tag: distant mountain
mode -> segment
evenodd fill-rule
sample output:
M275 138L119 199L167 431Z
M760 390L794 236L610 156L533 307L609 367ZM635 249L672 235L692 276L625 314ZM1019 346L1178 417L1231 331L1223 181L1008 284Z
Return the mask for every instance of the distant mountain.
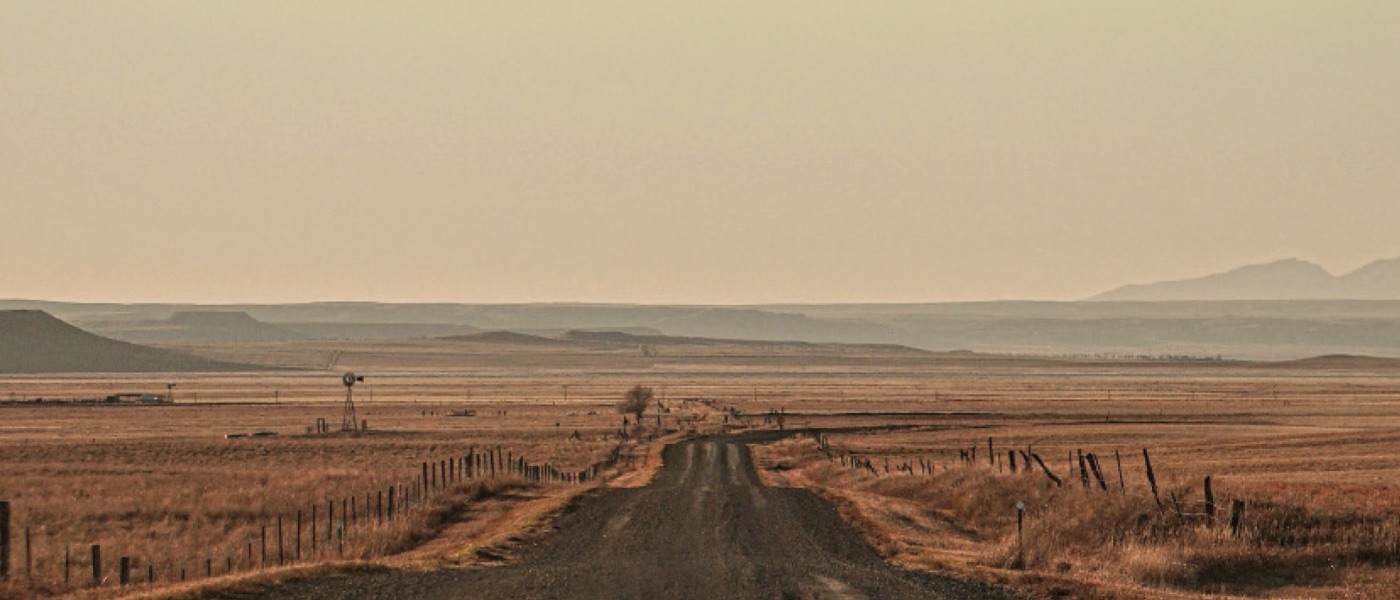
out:
M220 372L252 370L256 368L205 359L173 351L148 347L106 338L82 330L41 311L0 311L0 373L113 373Z
M1337 278L1339 286L1344 298L1365 299L1400 299L1400 258L1376 261Z
M1298 259L1286 259L1268 263L1244 266L1226 272L1190 279L1124 286L1094 297L1093 301L1222 301L1255 300L1377 300L1400 299L1400 258L1376 261L1345 275L1335 276L1316 264Z

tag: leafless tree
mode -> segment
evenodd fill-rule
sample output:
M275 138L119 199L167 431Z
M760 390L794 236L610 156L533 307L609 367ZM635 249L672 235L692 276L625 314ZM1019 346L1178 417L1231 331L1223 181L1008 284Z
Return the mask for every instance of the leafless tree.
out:
M642 417L646 409L654 401L654 393L652 388L638 385L630 389L625 395L623 400L618 403L617 408L620 413L634 415L636 423L640 425Z

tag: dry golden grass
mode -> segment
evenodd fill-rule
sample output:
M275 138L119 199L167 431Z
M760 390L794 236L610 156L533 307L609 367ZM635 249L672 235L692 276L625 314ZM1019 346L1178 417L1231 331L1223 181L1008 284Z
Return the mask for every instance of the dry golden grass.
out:
M1193 598L1231 594L1260 597L1393 598L1400 583L1400 470L1400 432L1392 428L1319 433L1289 427L1055 422L1000 417L977 425L964 423L959 427L830 435L830 450L872 459L879 474L845 467L824 455L810 438L776 443L758 453L775 484L810 486L838 500L848 518L862 528L888 557L914 567L965 571L996 579L1018 581L1051 596L1090 598ZM1109 490L1081 487L1078 473L1069 474L1068 454L1082 449L1101 457ZM1058 489L1038 470L1011 475L1004 451L1031 445L1066 484ZM1140 449L1150 448L1165 508L1159 510L1148 487ZM1231 536L1227 522L1232 499L1247 502L1241 536ZM1203 477L1212 475L1217 519L1204 517ZM1027 504L1024 547L1016 548L1015 503ZM993 437L1001 459L995 467L986 459L986 437ZM957 450L979 446L976 463L963 465ZM1118 480L1114 449L1123 456L1123 483ZM934 474L921 474L919 459L935 463ZM898 465L912 463L916 475L899 474ZM887 458L895 469L883 471Z
M35 522L36 571L54 580L62 546L103 542L110 572L123 548L143 565L159 546L175 550L156 570L161 580L178 564L246 548L248 534L270 516L412 478L422 461L496 445L535 459L582 467L611 448L621 419L612 406L633 384L651 385L673 410L662 416L662 429L709 432L741 425L689 397L741 412L745 426L764 427L763 414L782 409L787 427L914 427L829 435L835 449L876 459L880 477L830 464L808 441L784 442L757 452L777 484L812 486L826 494L892 559L916 568L949 569L1025 584L1042 594L1090 598L1198 598L1227 593L1264 597L1389 598L1400 585L1394 559L1400 496L1400 374L1363 370L1291 370L1239 364L1184 365L901 355L874 351L838 352L667 350L652 358L611 350L562 357L543 350L501 352L428 340L386 344L330 343L205 348L204 353L237 361L262 352L270 362L354 368L371 375L355 396L372 433L358 437L303 435L318 416L337 424L343 392L334 373L153 377L0 377L0 398L91 398L119 392L161 392L166 381L177 382L177 407L0 405L0 497L15 502L17 526ZM404 560L459 561L543 520L567 491L509 488L459 491L369 549L347 545L347 555L367 556L416 547ZM1043 474L1009 475L984 462L987 437L1000 449L1032 447L1063 478L1068 453L1082 448L1103 458L1112 492L1048 488ZM1245 535L1237 539L1193 519L1158 510L1145 486L1140 451L1150 447L1164 495L1176 491L1185 512L1200 512L1202 477L1212 475L1222 512L1235 497L1248 501ZM1014 502L1029 503L1024 570L1006 568L1014 557ZM883 459L897 463L924 458L938 465L934 477L883 476ZM277 438L223 440L222 433L277 430ZM979 466L958 466L957 449L978 447ZM654 466L656 445L639 450L632 464ZM1114 449L1123 453L1126 491L1118 491ZM479 411L471 419L440 416L465 407Z
M614 416L606 407L572 403L569 407L475 404L478 417L446 417L447 405L375 402L359 411L373 429L362 434L305 434L317 416L335 417L339 404L158 406L19 405L0 407L7 430L0 434L0 498L11 502L14 534L12 580L4 596L50 595L91 582L89 545L102 545L105 578L114 582L119 556L133 558L133 581L145 582L149 564L158 581L175 581L183 568L188 579L263 567L262 532L267 527L269 564L278 564L276 523L281 517L284 562L296 562L296 512L303 513L302 560L359 559L397 554L433 538L455 522L476 518L462 509L488 500L529 501L570 494L570 485L529 485L514 479L440 487L434 498L416 503L423 508L389 524L367 519L367 503L377 509L390 484L411 487L424 462L435 462L490 448L573 471L604 459L620 441L610 435ZM357 519L347 524L343 550L328 537L328 502L341 522L348 507ZM224 439L223 432L279 431L276 437ZM311 548L310 531L313 506L318 514L316 551ZM26 563L22 536L28 527L33 555ZM64 584L66 551L71 584Z

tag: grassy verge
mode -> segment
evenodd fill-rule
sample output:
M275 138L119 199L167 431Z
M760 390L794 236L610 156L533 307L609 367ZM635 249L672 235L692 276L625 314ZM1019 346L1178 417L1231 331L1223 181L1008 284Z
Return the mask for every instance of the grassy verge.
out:
M1038 472L1013 475L987 467L938 468L933 475L887 474L844 467L819 451L812 439L779 441L754 451L769 484L808 487L835 501L843 515L890 560L912 568L955 572L1021 586L1047 598L1097 598L1185 599L1229 597L1387 598L1400 586L1400 517L1381 503L1371 504L1353 494L1346 501L1320 502L1315 495L1279 489L1246 491L1246 523L1235 536L1227 523L1230 499L1217 499L1224 507L1214 520L1205 516L1199 498L1200 489L1184 481L1163 481L1164 508L1159 508L1151 495L1115 489L1082 488L1076 480L1057 488ZM1027 505L1022 542L1018 545L1016 502Z
M134 586L117 595L112 587L75 591L65 597L81 600L117 597L138 600L194 600L262 590L280 583L325 577L330 575L395 569L420 569L483 566L510 560L515 544L546 531L551 520L587 495L618 482L647 480L660 463L647 457L658 456L664 440L651 443L626 446L625 452L639 458L621 461L618 467L603 474L598 483L583 486L535 483L516 478L469 482L449 488L372 538L372 542L357 544L346 557L218 576L191 582ZM33 597L47 597L44 590L32 590Z

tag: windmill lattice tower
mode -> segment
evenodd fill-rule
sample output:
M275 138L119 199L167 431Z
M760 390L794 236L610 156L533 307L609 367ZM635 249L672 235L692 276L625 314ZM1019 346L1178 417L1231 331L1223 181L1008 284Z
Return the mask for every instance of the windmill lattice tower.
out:
M353 400L353 386L358 382L363 382L363 376L358 376L351 372L346 372L342 378L342 382L346 389L346 396L343 413L341 431L359 431L359 422Z

